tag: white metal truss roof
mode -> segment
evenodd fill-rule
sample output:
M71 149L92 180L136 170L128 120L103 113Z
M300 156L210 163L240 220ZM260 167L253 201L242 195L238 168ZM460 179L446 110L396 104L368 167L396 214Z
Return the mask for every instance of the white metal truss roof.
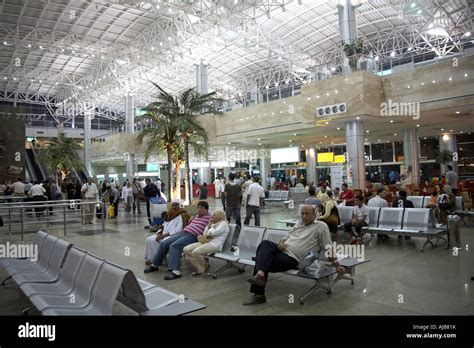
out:
M86 110L95 110L103 117L116 118L124 111L124 95L128 89L136 96L136 107L145 106L156 92L148 81L153 81L173 92L195 85L195 65L202 59L209 64L209 84L211 89L226 91L233 96L249 91L256 83L260 86L307 79L316 66L340 64L340 42L336 0L66 0L0 0L0 101L22 102L46 105L49 112L59 117L80 113ZM472 30L473 1L468 0L359 0L360 5L357 9L358 35L363 38L380 61L429 52L444 55L462 52L464 44L471 39L465 33ZM432 35L427 30L439 24L445 29L447 36Z

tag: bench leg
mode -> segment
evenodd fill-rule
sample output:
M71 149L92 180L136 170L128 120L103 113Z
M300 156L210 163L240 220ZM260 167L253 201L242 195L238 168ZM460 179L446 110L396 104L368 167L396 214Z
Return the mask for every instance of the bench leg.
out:
M425 247L426 247L427 244L431 244L431 245L433 249L434 245L432 241L431 240L430 236L428 236L425 242L420 251L423 252Z
M22 312L24 316L28 316L29 313L27 312L34 307L33 306L31 306L27 308L22 311Z
M332 285L334 287L336 283L340 281L341 280L347 280L351 281L351 285L354 285L354 280L353 278L348 276L345 274L338 274L338 275L335 279Z
M319 289L326 290L328 295L332 293L332 289L329 283L329 278L328 281L328 286L322 285L319 279L317 279L316 281L315 279L315 284L308 290L305 293L300 299L300 304L303 305L304 303L304 299L316 290Z
M11 277L13 276L9 276L5 278L2 282L2 286L5 286L6 281L13 278Z
M227 263L216 271L217 272L211 273L213 279L217 279L219 274L220 274L226 270L232 268L237 268L239 271L239 273L241 269L244 270L242 269L244 268L240 268L234 264L234 263L230 261L226 261L226 262Z

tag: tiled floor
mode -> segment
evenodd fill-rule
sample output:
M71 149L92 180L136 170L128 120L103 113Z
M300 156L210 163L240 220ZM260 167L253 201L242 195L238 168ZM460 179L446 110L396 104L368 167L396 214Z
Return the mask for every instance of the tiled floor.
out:
M474 284L469 278L474 275L474 227L462 227L462 244L466 246L456 257L443 246L428 248L422 253L416 248L422 245L422 241L415 238L408 240L400 240L395 237L383 242L377 240L371 245L365 244L365 257L372 261L358 267L354 286L347 282L339 282L330 296L319 290L308 297L304 305L300 305L298 299L312 284L310 280L279 274L271 274L267 290L267 304L247 307L241 304L249 295L249 284L245 281L251 274L251 269L247 268L245 273L239 273L234 269L227 271L217 280L208 277L196 278L188 277L193 270L187 261L183 262L182 271L183 277L172 281L164 281L165 270L145 275L143 259L144 241L150 233L143 228L146 223L146 215L125 214L122 209L116 221L106 223L106 234L92 234L94 228L100 232L100 224L85 227L71 226L67 231L67 240L90 252L131 269L138 277L205 304L207 308L193 314L198 315L344 315L352 314L365 315L472 315L474 311ZM21 315L23 309L31 304L11 280L6 286L0 287L0 315ZM287 228L276 220L294 217L295 212L275 205L263 211L260 225L277 228ZM114 314L135 314L125 307L116 303ZM0 241L19 241L19 235L0 234ZM211 211L222 206L219 201L210 198ZM57 224L50 232L56 235L63 234ZM214 269L223 263L212 259L211 264ZM25 240L31 240L33 234L27 234ZM0 277L4 278L5 271L0 269Z

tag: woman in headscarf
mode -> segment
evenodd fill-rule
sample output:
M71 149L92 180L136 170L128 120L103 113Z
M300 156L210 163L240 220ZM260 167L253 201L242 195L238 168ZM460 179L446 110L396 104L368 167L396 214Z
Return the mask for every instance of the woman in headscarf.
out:
M446 224L447 222L447 215L453 213L456 208L456 198L452 191L452 187L446 184L443 188L443 192L438 197L437 203L438 209L438 217L439 223Z
M178 198L174 200L172 200L170 208L166 214L165 221L162 228L157 231L156 234L150 236L146 239L145 254L145 263L147 266L151 266L151 262L158 248L161 241L167 237L175 234L182 231L184 227L188 225L190 218L188 212L180 207L181 202Z
M328 225L329 229L332 234L336 234L338 229L339 221L339 216L337 208L337 202L332 199L332 192L327 190L326 194L321 195L320 198L321 202L324 206L324 214L316 219L324 222Z
M223 246L226 240L230 230L228 222L226 218L226 213L222 210L218 210L213 213L210 221L203 234L204 235L198 237L198 242L190 244L183 249L184 254L185 254L196 269L192 274L194 276L200 276L203 272L207 274L209 267L209 262L203 257L206 255L213 252L218 252L222 251Z

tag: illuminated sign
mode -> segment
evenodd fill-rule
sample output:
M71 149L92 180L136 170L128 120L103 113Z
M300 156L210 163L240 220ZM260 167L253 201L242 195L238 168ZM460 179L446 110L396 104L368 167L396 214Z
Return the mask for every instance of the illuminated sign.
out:
M317 161L318 163L322 163L333 162L334 160L334 153L332 152L327 152L325 153L317 153Z

